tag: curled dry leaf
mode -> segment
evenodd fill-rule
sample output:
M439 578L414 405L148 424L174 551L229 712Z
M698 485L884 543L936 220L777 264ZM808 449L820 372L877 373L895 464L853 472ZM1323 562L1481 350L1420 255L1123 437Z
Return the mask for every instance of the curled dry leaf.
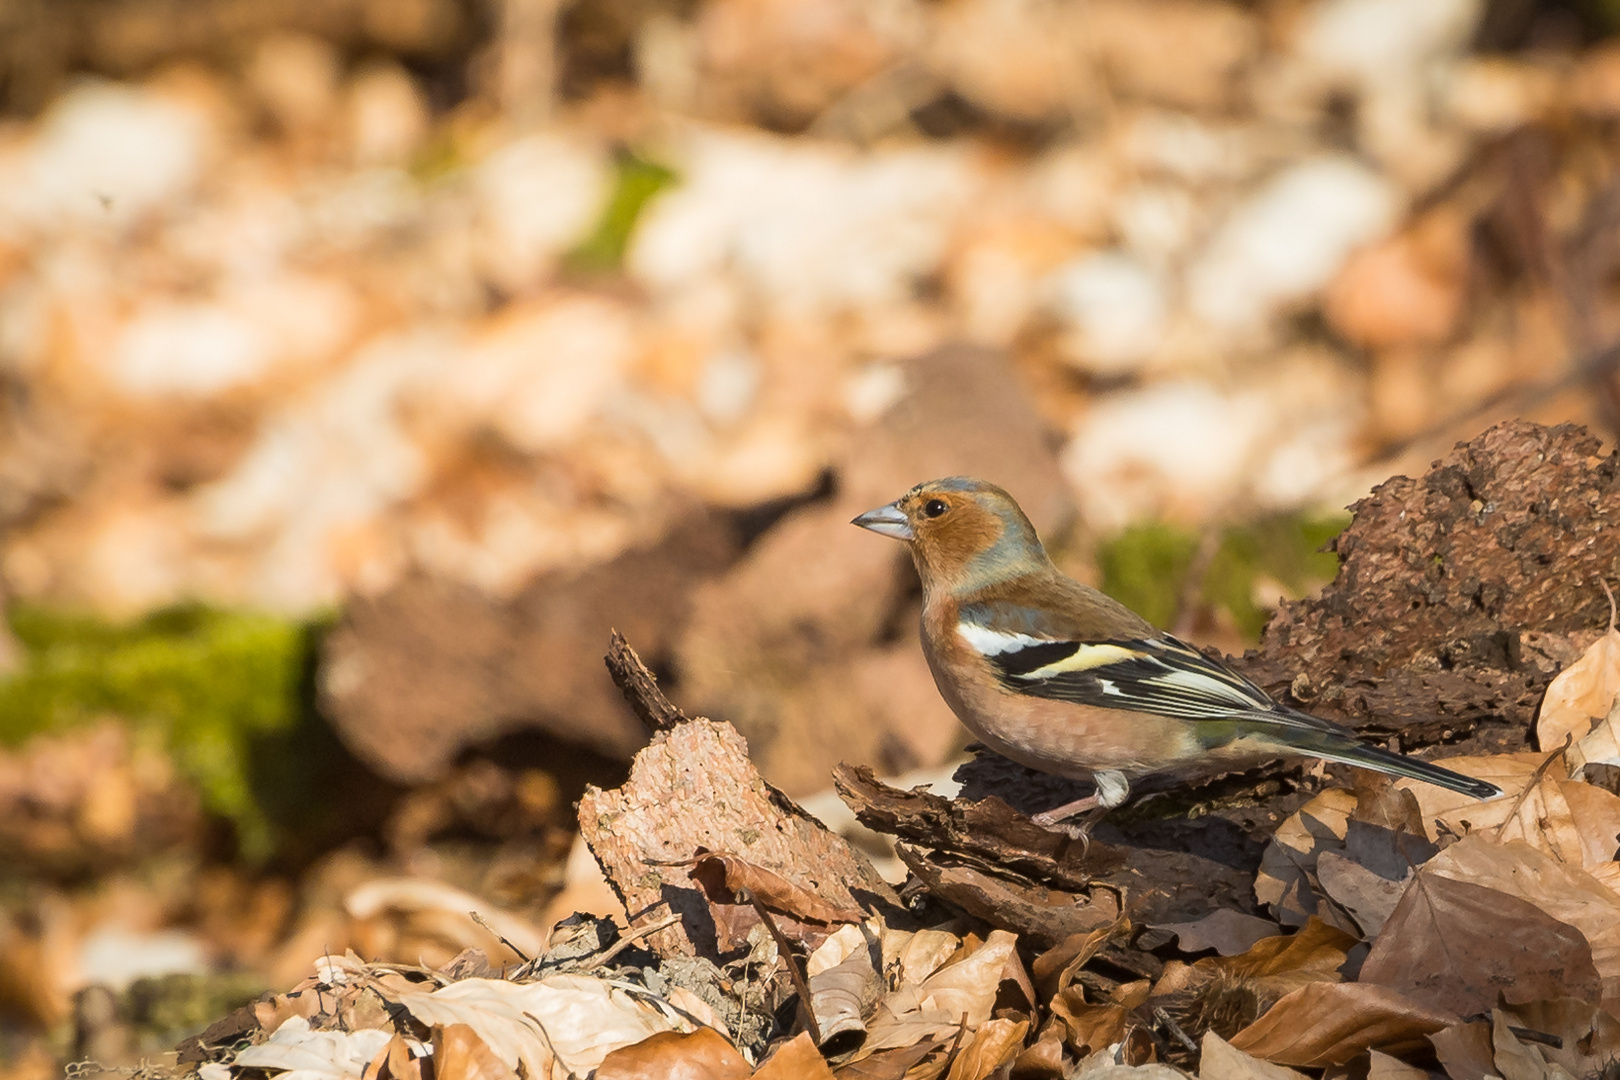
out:
M876 935L881 943L883 971L895 973L897 983L920 983L956 954L962 946L961 938L945 931L926 929L914 932L887 927L881 919L875 918L864 924L842 926L817 947L806 962L807 975L813 976L842 962L853 950L870 948L870 935Z
M1500 991L1509 987L1516 998L1552 997L1564 993L1595 1001L1602 991L1588 942L1577 929L1550 916L1526 900L1476 884L1453 880L1427 869L1419 872L1380 934L1362 968L1359 980L1394 988L1423 1003L1468 1015L1491 1010Z
M833 1080L833 1072L807 1032L802 1032L792 1039L776 1047L754 1074L753 1080Z
M1379 1049L1396 1056L1426 1047L1426 1037L1457 1022L1455 1013L1427 1006L1387 987L1364 983L1312 982L1290 993L1229 1041L1235 1047L1269 1062L1302 1067L1341 1065L1369 1049Z
M1303 1074L1288 1068L1267 1062L1235 1048L1212 1030L1206 1032L1200 1045L1199 1080L1305 1080Z
M1053 998L1071 983L1075 975L1113 936L1129 924L1122 918L1111 924L1085 933L1073 934L1037 957L1032 964L1032 975L1040 998L1044 1000Z
M1616 628L1614 595L1604 582L1604 590L1609 593L1610 617L1608 630L1574 663L1568 666L1551 681L1544 697L1536 724L1537 743L1544 752L1560 749L1567 738L1578 745L1592 729L1593 722L1609 715L1620 692L1620 632Z
M1190 922L1163 924L1151 928L1176 934L1179 948L1184 952L1195 953L1213 950L1222 956L1234 956L1244 953L1260 941L1281 934L1281 929L1276 923L1229 909L1218 909L1201 919Z
M752 1075L753 1069L732 1044L717 1032L707 1027L689 1033L661 1032L635 1044L617 1049L606 1055L594 1075L594 1080L745 1080Z
M861 1046L867 1034L866 1020L873 1012L882 996L883 980L868 949L856 948L837 964L809 977L810 1010L815 1020L821 1049L833 1058Z
M508 1067L525 1072L529 1077L562 1079L570 1073L587 1074L612 1050L637 1043L659 1032L679 1029L686 1026L643 996L607 981L577 974L556 974L528 984L489 979L467 979L428 993L416 992L399 995L397 1002L428 1027L461 1023L471 1028Z
M1484 836L1468 836L1442 851L1427 866L1435 875L1485 886L1525 900L1558 921L1574 927L1584 935L1591 949L1593 964L1603 983L1603 1002L1610 1007L1620 1002L1620 897L1580 868L1565 865L1520 840L1497 843Z
M859 922L866 916L858 909L829 902L777 873L736 856L713 853L699 849L693 860L693 875L709 892L710 898L735 903L738 894L747 893L766 907L799 920L829 924ZM727 892L731 896L716 896Z

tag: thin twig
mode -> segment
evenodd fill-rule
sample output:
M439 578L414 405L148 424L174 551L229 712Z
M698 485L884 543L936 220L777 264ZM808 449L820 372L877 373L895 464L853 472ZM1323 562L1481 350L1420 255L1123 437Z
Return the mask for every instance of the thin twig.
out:
M529 963L533 959L500 933L477 911L469 911L468 913L472 920L497 939L513 953L518 956L523 963Z
M666 918L635 929L623 936L597 957L578 970L587 971L603 965L623 951L654 933L667 928L681 921L682 915L672 914Z
M810 992L806 977L799 969L792 951L791 945L775 923L768 910L747 890L739 890L738 899L751 904L777 944L779 954L788 967L790 978L798 995L807 1030L816 1046L821 1044L820 1030L812 1009Z
M1199 1053L1199 1047L1162 1006L1154 1006L1153 1013L1156 1020L1181 1046L1191 1053Z
M1522 1041L1543 1045L1556 1049L1563 1049L1564 1041L1560 1036L1548 1033L1516 1026L1508 1025L1508 1030L1516 1037Z
M1554 760L1561 760L1572 744L1573 733L1567 733L1561 745L1547 754L1531 775L1523 789L1517 794L1506 816L1496 827L1496 837L1499 841L1507 824L1516 819L1520 809L1528 797L1531 791L1538 787L1541 780Z

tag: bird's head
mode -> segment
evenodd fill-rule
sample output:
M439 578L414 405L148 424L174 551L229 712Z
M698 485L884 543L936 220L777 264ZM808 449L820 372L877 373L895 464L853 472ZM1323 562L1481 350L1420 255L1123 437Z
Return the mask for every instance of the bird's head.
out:
M1014 499L1000 487L973 478L953 477L921 483L895 501L854 518L852 524L907 542L926 591L942 587L954 592L968 590L1048 566L1049 561L1033 526Z

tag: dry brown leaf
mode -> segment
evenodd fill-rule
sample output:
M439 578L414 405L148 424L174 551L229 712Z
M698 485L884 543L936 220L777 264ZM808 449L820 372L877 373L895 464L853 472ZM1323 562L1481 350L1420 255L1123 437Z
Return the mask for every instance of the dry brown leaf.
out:
M1591 949L1593 964L1603 982L1605 1003L1620 1001L1620 896L1577 867L1566 866L1520 840L1499 844L1483 836L1468 836L1443 851L1426 868L1440 876L1481 885L1524 899L1555 919L1578 929L1585 937Z
M1548 686L1536 724L1537 742L1543 751L1558 750L1568 737L1579 744L1592 729L1593 722L1610 714L1620 690L1620 632L1616 628L1614 598L1610 591L1610 621L1608 629L1580 658L1557 675Z
M995 1018L986 1022L961 1049L952 1062L946 1080L984 1080L1019 1055L1030 1026L1027 1020L1016 1021L1004 1018Z
M1456 1014L1423 1005L1394 990L1373 984L1312 982L1283 997L1259 1019L1229 1040L1234 1047L1273 1063L1305 1067L1318 1067L1343 1064L1370 1048L1396 1055L1425 1047L1427 1036L1456 1022Z
M398 1003L427 1026L466 1023L509 1068L520 1069L535 1078L590 1073L610 1051L639 1042L661 1031L682 1030L688 1027L642 996L603 980L576 974L561 974L524 984L488 979L465 979L429 993L419 992L398 995Z
M694 856L692 877L704 886L710 897L727 903L738 903L738 895L746 891L767 908L800 920L828 924L861 922L866 916L858 909L839 905L822 898L777 873L736 856L709 852L700 848Z
M802 1032L777 1048L760 1066L753 1076L753 1080L833 1080L833 1072L815 1045L808 1032Z
M1036 1041L1020 1053L1014 1062L1012 1072L1019 1076L1050 1080L1064 1077L1064 1043L1068 1033L1066 1025L1059 1017L1050 1017L1042 1028Z
M594 1075L594 1080L746 1080L754 1070L732 1044L717 1032L706 1027L689 1033L661 1032L635 1044L617 1049L606 1055Z
M1305 1080L1303 1074L1283 1066L1272 1064L1235 1048L1212 1030L1205 1033L1200 1047L1199 1080Z
M517 1080L517 1073L507 1066L467 1024L449 1024L433 1028L433 1060L435 1080Z
M1360 981L1391 987L1427 1004L1465 1014L1484 1013L1496 1004L1498 993L1509 986L1518 997L1553 997L1563 992L1594 1000L1601 994L1601 983L1587 942L1578 930L1551 917L1526 900L1469 882L1457 881L1426 870L1419 872L1379 936L1361 970Z
M1201 1012L1211 993L1240 995L1250 1007L1264 1011L1267 1006L1309 982L1338 980L1349 950L1359 939L1312 917L1303 929L1290 936L1262 939L1244 953L1234 957L1206 957L1190 965L1169 962L1152 991L1152 997L1176 997L1185 1008ZM1186 1002L1206 1002L1204 1006L1194 1007Z
M1395 909L1410 880L1410 872L1402 880L1389 880L1346 855L1335 851L1325 851L1320 854L1317 864L1317 881L1322 891L1354 919L1364 937L1370 939L1376 936Z
M1281 935L1281 929L1276 923L1223 907L1196 921L1158 925L1151 928L1173 933L1178 937L1178 949L1191 953L1213 950L1222 956L1233 956L1243 953L1263 939Z
M1425 1070L1406 1063L1392 1056L1373 1049L1370 1053L1368 1080L1429 1080L1430 1074Z
M1481 1080L1494 1074L1494 1051L1491 1034L1492 1024L1480 1021L1457 1023L1431 1035L1429 1039L1448 1076L1455 1080Z
M1123 1006L1112 1004L1093 1004L1085 1002L1082 991L1077 987L1070 987L1051 1002L1050 1007L1053 1015L1062 1019L1066 1029L1066 1042L1070 1049L1082 1057L1122 1043L1133 1025L1133 1017Z
M1343 849L1350 816L1358 804L1355 794L1345 789L1330 789L1320 793L1283 822L1264 851L1255 886L1256 899L1270 907L1284 925L1303 926L1312 915L1324 914L1312 886L1319 856L1323 851Z

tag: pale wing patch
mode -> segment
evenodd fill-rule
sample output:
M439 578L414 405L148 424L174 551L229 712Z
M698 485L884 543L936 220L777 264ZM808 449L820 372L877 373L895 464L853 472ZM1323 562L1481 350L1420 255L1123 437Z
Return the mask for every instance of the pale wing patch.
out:
M959 621L957 628L958 634L973 648L984 656L993 656L1035 645L1050 644L1050 641L1024 634L998 631L967 621Z
M1067 657L1020 676L1028 681L1047 678L1064 673L1086 671L1117 663L1143 658L1146 654L1140 651L1112 644L1080 645L1074 653Z
M1154 677L1152 681L1157 684L1179 688L1205 699L1223 700L1247 708L1252 708L1261 703L1234 684L1198 671L1183 669L1175 669Z

